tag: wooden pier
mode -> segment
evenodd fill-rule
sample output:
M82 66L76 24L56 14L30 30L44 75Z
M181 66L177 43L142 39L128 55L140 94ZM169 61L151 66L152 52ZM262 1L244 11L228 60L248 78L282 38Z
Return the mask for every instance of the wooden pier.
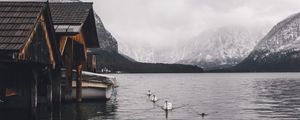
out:
M83 2L69 3L28 2L6 2L0 1L0 87L0 109L5 108L11 109L16 108L31 108L34 112L39 104L46 104L51 107L54 102L60 104L62 100L68 99L71 95L72 91L72 70L76 70L76 90L77 102L81 102L82 69L86 62L87 48L95 48L99 47L92 4ZM66 69L65 75L67 79L62 79L61 69Z

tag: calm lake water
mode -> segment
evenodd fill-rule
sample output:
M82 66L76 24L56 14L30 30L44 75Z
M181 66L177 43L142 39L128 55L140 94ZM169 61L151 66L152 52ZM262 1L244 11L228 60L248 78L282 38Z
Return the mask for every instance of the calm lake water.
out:
M270 119L275 120L287 120L300 119L300 73L205 73L201 74L110 74L116 76L119 83L117 90L117 97L107 102L95 102L76 104L63 104L60 109L53 112L47 112L39 111L38 119L52 120L66 120L70 119L83 120L109 120L113 119L120 120L195 120L203 119L210 120L246 120L259 119L266 120ZM167 114L159 107L163 105L165 100L172 102L175 109L171 111ZM159 101L154 105L146 95L147 90L151 90L158 97ZM209 114L202 119L200 113Z

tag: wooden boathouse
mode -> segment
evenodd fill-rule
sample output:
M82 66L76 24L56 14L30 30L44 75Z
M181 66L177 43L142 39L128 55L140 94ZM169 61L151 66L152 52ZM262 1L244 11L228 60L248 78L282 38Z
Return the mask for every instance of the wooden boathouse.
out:
M14 107L21 108L26 107L36 108L38 103L45 101L51 104L52 102L52 98L59 101L60 97L60 85L60 71L61 59L58 45L55 40L55 32L53 27L51 15L48 3L44 2L5 2L1 1L0 4L0 101L0 108L9 107L9 108Z
M98 48L99 46L92 3L80 2L55 3L41 2L6 2L0 1L0 108L32 108L34 111L39 103L44 103L52 105L53 102L61 103L61 100L69 100L71 96L72 92L76 92L76 101L80 102L82 94L81 88L82 82L82 73L83 67L86 63L87 59L87 48ZM76 80L76 91L72 91L72 81L74 77ZM76 75L72 73L75 71Z
M72 79L75 78L76 80L76 101L80 102L82 100L81 96L82 92L81 88L82 84L82 70L86 63L87 59L87 48L98 48L99 46L94 15L94 11L92 5L94 4L87 2L66 2L62 3L50 3L50 8L53 20L56 38L59 48L61 54L63 71L64 75L63 74L62 85L63 89L62 90L63 100L70 100L71 98L72 91ZM76 75L72 74L76 69Z

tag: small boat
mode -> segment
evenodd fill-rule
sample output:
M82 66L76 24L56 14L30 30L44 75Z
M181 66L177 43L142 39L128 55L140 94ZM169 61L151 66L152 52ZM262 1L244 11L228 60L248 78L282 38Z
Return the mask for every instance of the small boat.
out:
M96 100L98 99L109 100L112 96L114 92L115 87L117 87L116 78L114 77L91 72L83 71L82 74L83 79L82 82L82 99L85 100ZM72 81L72 99L76 99L76 81Z

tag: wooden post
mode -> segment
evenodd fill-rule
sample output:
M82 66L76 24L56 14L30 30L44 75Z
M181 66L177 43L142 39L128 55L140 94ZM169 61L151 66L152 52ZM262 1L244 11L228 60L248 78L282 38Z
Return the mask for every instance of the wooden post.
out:
M52 88L52 97L53 97L52 99L55 104L60 104L61 102L61 75L60 71L56 71L52 72L53 77Z
M0 91L0 102L4 102L3 101L5 97L5 87L3 86L1 86Z
M30 111L34 113L36 112L37 104L37 86L38 74L36 70L34 69L36 68L32 68L32 78L30 87L31 91L30 104L31 102L31 110L33 111Z
M78 65L76 71L77 76L76 87L76 98L77 102L81 102L82 100L82 69L83 65Z
M71 98L72 92L72 82L73 76L72 78L73 61L74 57L73 59L73 40L68 37L66 46L65 51L65 59L64 57L65 63L64 61L65 65L66 66L64 66L66 70L65 71L65 75L66 75L64 80L65 84L63 91L62 97L64 98L62 99L68 100L66 101L73 99Z
M97 62L96 55L92 55L92 72L96 72L94 73L98 72L96 70L97 66L96 68L97 63L95 62Z
M83 119L82 112L83 111L82 106L81 104L76 104L76 114L75 119L78 120Z
M67 65L66 63L66 75L65 82L66 84L64 92L64 96L65 100L71 100L72 88L72 64L68 63Z
M0 85L1 83L0 88L0 105L2 101L3 102L4 102L6 90L4 84L3 86L3 82L0 81Z
M69 81L70 85L69 83L70 87L69 85L70 88L69 91L70 89L70 97L72 93L72 88L73 74L74 59L74 42L71 38L70 41L71 39L71 55L70 70L71 74L69 75L71 75Z
M4 98L5 98L6 90L4 83L4 80L2 79L0 79L0 102L3 102Z
M62 120L62 115L61 106L60 105L56 105L58 106L54 107L53 113L53 117L54 115L55 117L54 116L55 120Z
M36 109L35 111L31 111L31 115L29 117L30 120L38 120L37 113ZM25 119L25 118L24 117L24 119Z
M49 107L52 107L52 102L53 94L52 89L53 91L52 86L52 81L53 81L51 69L49 67L48 70L48 74L47 89L47 100Z
M6 89L5 80L7 80L7 74L9 74L3 71L1 71L0 86L0 100L4 100L4 99L6 96Z

